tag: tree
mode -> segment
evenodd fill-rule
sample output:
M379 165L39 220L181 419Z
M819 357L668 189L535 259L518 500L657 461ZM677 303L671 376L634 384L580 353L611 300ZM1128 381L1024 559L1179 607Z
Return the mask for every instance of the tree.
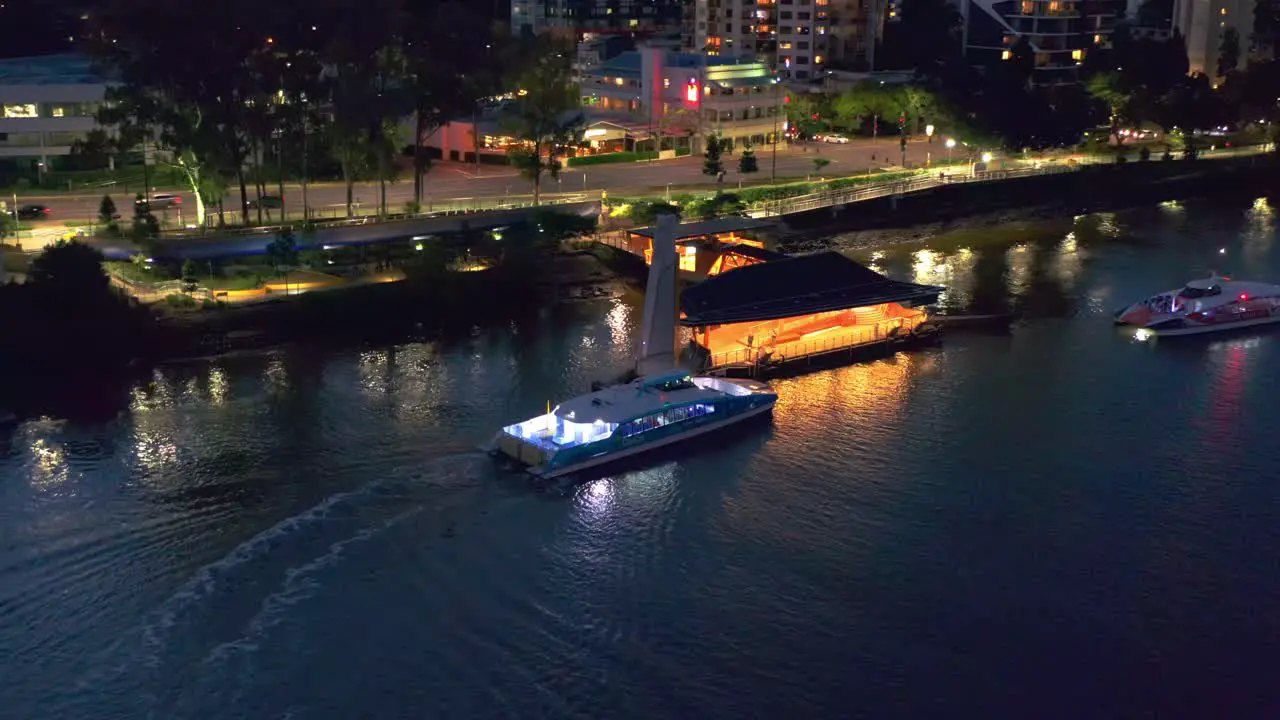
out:
M80 169L102 169L111 165L115 155L115 144L106 131L100 128L95 128L87 132L85 138L76 140L71 147L71 154Z
M203 176L207 168L236 176L240 184L242 201L247 203L244 168L248 154L247 119L254 94L247 59L257 48L274 42L243 18L264 16L262 7L248 0L228 0L217 13L191 23L185 8L177 4L110 0L88 15L91 52L121 81L110 89L98 116L101 123L115 127L122 147L143 146L144 157L150 157L148 145L159 148L158 160L171 163L183 173L196 199L197 223L204 223ZM247 207L243 219L248 224Z
M1280 60L1261 60L1250 64L1246 70L1228 79L1223 87L1223 91L1242 118L1247 121L1264 121L1270 126L1273 141L1280 139L1280 91Z
M1115 71L1106 71L1093 76L1086 84L1087 92L1106 107L1108 115L1110 131L1117 146L1122 145L1124 137L1121 132L1125 125L1133 123L1132 112L1133 92L1125 87L1121 74Z
M47 248L30 263L27 282L54 290L68 301L76 296L96 297L106 293L109 286L109 279L102 267L103 256L98 250L79 242L60 240Z
M287 272L288 268L297 264L298 254L296 242L291 230L285 229L265 248L266 254L273 267L279 272Z
M495 50L493 45L498 42L484 25L486 19L478 4L461 0L441 0L437 2L414 2L408 4L409 21L405 28L405 67L408 87L412 92L414 123L413 159L414 163L414 197L420 204L423 199L424 178L431 162L422 143L447 121L472 109L481 97L496 94L500 74L496 72L496 59L502 57L502 49ZM475 44L478 38L484 38L484 54L480 58Z
M797 129L801 136L809 136L826 130L827 126L822 117L831 114L827 96L810 93L789 93L784 108L789 125Z
M1227 27L1223 32L1217 64L1217 77L1226 78L1235 73L1239 65L1241 49L1239 33L1235 27Z
M120 217L114 202L109 194L104 194L99 206L99 211L98 213L99 221L105 225L110 225L116 222Z
M149 204L143 194L138 193L135 198L132 225L132 234L135 240L145 245L158 236L160 230L158 221L149 209Z
M521 92L512 102L504 124L528 146L515 153L512 159L523 175L533 183L535 205L540 203L541 180L544 174L554 178L559 176L561 165L557 157L569 143L580 139L585 119L580 109L581 101L578 88L572 81L572 73L568 50L549 43L545 47L546 53L520 75L518 85Z
M756 156L753 148L749 143L744 146L739 158L739 162L738 169L740 173L745 174L755 173L759 170Z
M703 174L717 178L724 172L724 168L722 160L722 154L723 150L721 141L717 134L711 133L706 137L705 146L703 168Z
M857 126L869 119L872 127L872 138L878 137L879 119L884 116L901 110L903 103L896 88L886 86L874 81L868 81L859 84L836 99L835 104L835 113L843 122Z
M898 99L901 103L901 109L911 129L907 134L914 135L919 135L921 131L921 123L926 116L933 118L942 114L942 104L936 93L924 86L914 83L901 86L898 92Z
M1208 77L1201 72L1187 77L1167 94L1162 101L1157 121L1167 133L1177 132L1181 134L1184 143L1185 157L1191 159L1199 156L1195 138L1198 132L1207 130L1222 124L1226 109L1223 99L1214 89Z

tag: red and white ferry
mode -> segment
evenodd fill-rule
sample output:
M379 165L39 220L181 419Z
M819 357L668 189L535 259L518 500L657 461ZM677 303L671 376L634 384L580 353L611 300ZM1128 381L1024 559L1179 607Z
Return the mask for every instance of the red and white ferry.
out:
M1188 282L1185 287L1162 293L1115 312L1116 324L1131 326L1158 336L1174 336L1198 334L1280 322L1280 285L1233 280L1215 273L1208 278Z

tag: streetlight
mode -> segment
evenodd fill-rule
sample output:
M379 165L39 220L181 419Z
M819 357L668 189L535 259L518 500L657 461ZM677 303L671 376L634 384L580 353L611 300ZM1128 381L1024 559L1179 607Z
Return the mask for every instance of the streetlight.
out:
M935 131L935 126L931 124L927 124L925 130L925 132L929 143L932 143L932 139Z
M952 160L952 151L956 144L955 138L949 138L945 141L945 145L948 151L948 164L951 164Z
M985 164L991 162L992 158L992 154L989 152L985 152L981 154L982 162Z

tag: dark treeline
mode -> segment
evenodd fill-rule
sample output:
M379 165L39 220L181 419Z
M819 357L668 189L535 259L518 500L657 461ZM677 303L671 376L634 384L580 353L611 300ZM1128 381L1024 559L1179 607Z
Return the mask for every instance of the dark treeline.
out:
M273 3L231 0L195 17L188 5L159 0L101 0L86 19L83 45L121 84L111 90L99 118L112 132L97 135L85 153L144 152L177 173L198 198L198 222L215 209L224 222L261 223L261 207L251 210L251 198L280 194L284 177L306 180L334 172L347 183L348 214L353 208L352 185L358 181L376 181L381 185L377 206L387 213L385 185L397 180L398 159L409 155L416 197L421 202L430 161L420 141L450 119L478 114L495 97L507 95L513 134L529 140L546 157L562 137L565 124L551 121L579 103L568 91L570 54L549 38L512 37L494 19L491 5L467 0L283 0ZM535 181L559 167L530 160L519 165Z
M787 114L802 131L814 131L832 121L842 127L876 133L920 134L922 120L972 146L1041 149L1079 144L1088 129L1108 126L1119 144L1125 140L1120 131L1154 124L1176 139L1189 156L1194 157L1196 132L1231 124L1267 126L1273 137L1280 124L1280 66L1274 56L1278 4L1270 0L1258 0L1249 33L1225 33L1214 71L1219 83L1202 73L1189 74L1185 40L1175 32L1163 40L1138 37L1128 20L1120 22L1106 44L1085 48L1077 71L1080 82L1047 86L1033 81L1036 74L1034 49L1024 40L1011 45L1006 59L977 68L964 55L961 40L961 15L949 0L903 0L900 22L887 26L880 67L915 69L916 79L910 86L896 87L868 83L840 96L795 96ZM1172 11L1158 6L1162 0L1149 0L1137 20L1149 26Z

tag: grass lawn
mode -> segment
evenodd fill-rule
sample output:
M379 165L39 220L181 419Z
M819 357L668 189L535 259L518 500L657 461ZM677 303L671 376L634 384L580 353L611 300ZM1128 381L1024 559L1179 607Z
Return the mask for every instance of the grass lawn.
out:
M200 287L204 287L214 291L225 290L244 290L256 288L269 278L252 274L239 274L228 276L212 276L202 275L197 278L197 283Z
M168 281L174 279L165 273L138 266L132 262L124 261L108 261L103 264L108 273L127 281L137 283L154 283Z

